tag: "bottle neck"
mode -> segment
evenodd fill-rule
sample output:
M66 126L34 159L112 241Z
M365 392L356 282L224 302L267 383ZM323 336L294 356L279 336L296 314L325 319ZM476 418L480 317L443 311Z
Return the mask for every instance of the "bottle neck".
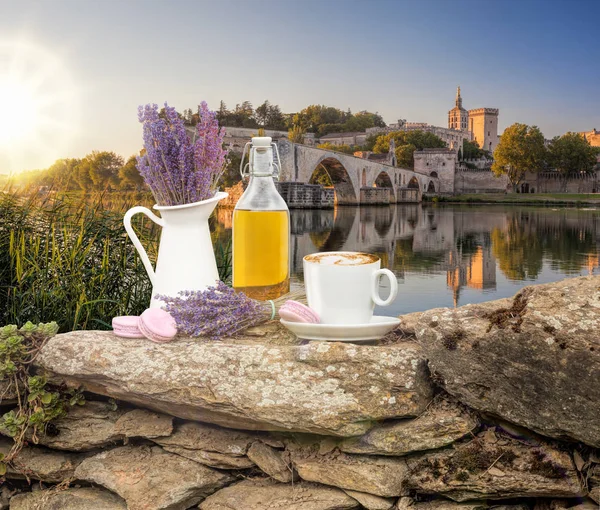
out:
M271 148L265 149L255 149L253 148L251 153L250 176L259 178L268 177L272 178L274 173L273 158L273 153Z

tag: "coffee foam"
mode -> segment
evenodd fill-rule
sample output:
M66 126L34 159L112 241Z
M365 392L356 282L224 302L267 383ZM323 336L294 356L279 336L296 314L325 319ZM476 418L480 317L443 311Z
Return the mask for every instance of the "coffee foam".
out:
M336 253L324 252L306 256L305 259L307 262L314 263L321 265L353 266L375 263L379 258L375 255L364 253Z

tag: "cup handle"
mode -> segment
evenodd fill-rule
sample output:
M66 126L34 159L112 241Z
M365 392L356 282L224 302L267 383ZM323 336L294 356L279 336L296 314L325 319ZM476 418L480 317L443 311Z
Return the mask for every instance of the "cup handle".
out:
M396 277L389 269L379 269L373 272L372 281L372 298L376 305L381 306L387 306L393 302L397 295L398 289L398 285ZM390 283L390 294L387 299L383 300L379 295L379 290L378 285L379 281L379 277L384 275L387 277Z
M163 227L165 223L163 219L155 215L148 209L142 206L135 206L127 211L124 217L123 222L127 233L134 245L138 253L147 272L149 278L153 286L155 285L155 274L154 269L145 250L131 225L131 219L135 214L142 213L155 223Z

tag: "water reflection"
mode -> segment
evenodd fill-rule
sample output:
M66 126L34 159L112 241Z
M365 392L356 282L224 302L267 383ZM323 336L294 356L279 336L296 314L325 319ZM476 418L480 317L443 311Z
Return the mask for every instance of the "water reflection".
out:
M311 252L336 250L365 251L380 255L383 266L391 269L405 287L393 308L378 311L389 315L439 306L452 306L510 296L526 284L559 280L567 276L593 273L599 264L598 255L599 223L597 210L532 208L503 206L460 206L456 207L406 205L389 207L339 208L333 211L292 211L292 273L301 277L303 256Z
M383 267L387 267L395 273L401 285L399 295L393 306L375 311L382 314L393 315L443 306L455 306L511 296L521 287L533 283L544 283L582 274L593 274L599 266L600 211L588 209L559 209L513 206L443 206L410 204L387 207L341 207L334 210L295 210L291 212L291 256L292 276L302 279L302 259L307 254L319 251L349 250L375 253L381 257ZM223 235L230 235L231 211L219 209L217 218Z

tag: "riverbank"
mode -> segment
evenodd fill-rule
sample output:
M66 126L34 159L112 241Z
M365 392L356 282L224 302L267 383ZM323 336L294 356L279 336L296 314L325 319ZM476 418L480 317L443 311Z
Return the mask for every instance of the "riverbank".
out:
M446 196L424 197L424 201L433 202L456 203L493 204L546 205L561 205L576 206L591 205L595 206L600 205L600 193L592 194L543 193L529 194L520 194L516 193L506 194L481 194L463 194L451 196Z

